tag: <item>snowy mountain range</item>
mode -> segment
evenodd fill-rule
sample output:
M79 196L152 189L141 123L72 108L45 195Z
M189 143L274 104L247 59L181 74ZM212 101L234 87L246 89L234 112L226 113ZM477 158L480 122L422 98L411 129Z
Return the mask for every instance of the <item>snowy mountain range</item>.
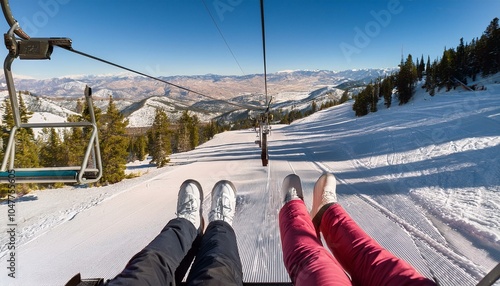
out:
M155 108L164 108L169 114L170 118L175 119L186 109L197 115L204 122L226 113L226 120L234 119L232 115L227 113L236 109L240 106L265 106L264 78L262 74L235 76L214 75L180 76L160 77L163 80L209 96L210 98L182 90L162 82L128 73L117 75L87 75L45 79L30 79L23 77L16 77L16 90L25 91L25 100L30 110L35 112L34 119L38 121L44 118L40 113L54 115L64 118L75 110L77 98L82 97L84 88L87 85L93 88L94 101L99 108L105 109L111 95L118 107L128 119L130 127L151 126ZM268 94L273 97L273 107L286 108L303 108L310 104L311 100L327 100L341 96L342 91L337 89L347 86L362 86L377 78L390 74L396 70L394 67L385 69L371 69L336 71L319 70L313 71L300 70L292 71L283 71L267 75L268 85ZM242 112L236 112L235 118ZM237 105L231 104L224 101L229 101ZM5 91L0 94L6 95Z

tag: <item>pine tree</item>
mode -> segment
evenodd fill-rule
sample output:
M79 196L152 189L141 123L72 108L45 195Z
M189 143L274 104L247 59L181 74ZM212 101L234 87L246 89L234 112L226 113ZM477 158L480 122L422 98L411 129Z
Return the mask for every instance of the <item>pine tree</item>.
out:
M14 168L30 168L39 167L39 148L35 141L33 130L28 128L19 128L16 132L14 142L15 153L14 164ZM7 97L3 103L5 111L2 117L2 130L6 130L2 133L3 148L2 149L2 157L5 156L5 150L7 146L10 132L5 132L6 131L10 131L14 126L14 117L10 99ZM33 113L28 110L20 93L19 92L18 101L21 123L28 123ZM19 184L16 188L16 193L23 194L29 192L32 186L29 184ZM3 195L7 190L4 185L0 187L0 193Z
M451 90L454 84L454 75L456 67L455 64L455 53L454 49L445 49L438 68L439 72L440 86L445 86L447 91Z
M22 96L21 92L19 92L18 97L18 101L20 114L21 122L24 123L28 123L29 119L33 116L34 113L31 111L29 111L26 105ZM34 134L32 129L30 128L26 128L26 131L31 135L33 135Z
M311 104L311 113L313 113L317 112L318 109L316 101L313 100Z
M210 123L201 123L199 129L199 144L203 144L203 143L208 141L210 138L207 137L208 133L208 130Z
M467 78L466 78L468 66L467 62L468 62L466 51L466 49L463 38L462 39L461 37L459 46L457 48L455 59L455 65L454 63L455 68L454 77L464 84L467 84Z
M171 153L170 127L170 123L167 115L164 110L160 109L156 109L155 116L153 124L151 128L148 132L148 149L149 153L152 158L151 162L156 164L158 168L165 166L169 161L169 156Z
M63 148L66 155L65 157L66 165L71 166L80 166L82 161L86 146L88 142L85 140L82 127L75 127L70 130L66 130L63 134ZM78 122L81 120L79 116L69 115L67 119L68 122Z
M200 121L196 115L190 116L188 111L186 109L182 114L177 121L177 131L175 135L175 144L174 144L176 152L184 152L195 149L200 143ZM234 130L239 129L246 128L250 127L251 123L249 120L246 119L235 122L232 128Z
M193 149L197 147L199 145L200 141L200 132L199 128L200 122L197 116L193 115L192 117L191 115L190 121L188 127L190 139L190 148Z
M394 86L393 81L393 77L391 76L385 77L381 84L381 93L384 99L384 105L388 108L390 108L392 103L392 93Z
M44 137L41 143L40 154L40 161L42 166L47 167L57 167L64 166L65 162L64 151L62 141L60 136L55 128L48 129L43 129Z
M429 70L426 80L426 84L427 90L429 93L429 95L434 96L435 94L438 81L438 62L439 61L435 60L430 67Z
M213 138L218 132L219 134L219 126L217 122L218 121L212 120L208 123L208 125L205 129L205 136L207 140L209 140Z
M101 125L99 135L103 172L101 182L108 183L115 183L124 179L128 152L127 151L128 140L126 136L126 128L128 122L117 108L111 96L110 97L106 114L100 117Z
M370 90L369 90L367 85L367 87L356 96L355 95L355 100L353 106L353 110L355 111L355 115L358 116L363 116L368 114L369 113L369 109L368 108L370 104L371 98Z
M349 91L347 90L345 90L342 95L340 99L339 104L341 104L348 101L349 99Z
M83 129L80 127L76 127L69 129L65 129L63 132L63 139L62 146L64 157L63 159L64 165L71 166L77 166L81 165L81 163L85 149L86 142L84 140L83 133ZM76 105L75 112L80 115L68 115L67 122L77 122L82 121L81 115L84 109L84 105L80 98L78 99Z
M427 61L425 71L426 76L424 85L422 86L426 88L426 91L430 91L429 90L431 86L431 70L430 57L429 55Z
M370 112L376 112L378 111L377 107L378 99L379 101L379 96L378 94L379 92L377 83L373 84L369 84L366 89L367 94L370 101L369 103L370 107Z
M143 134L138 134L140 135L130 135L129 138L129 145L127 149L129 154L128 157L128 161L133 161L138 160L142 161L146 159L147 153L148 144L147 141L147 135Z
M64 140L63 143L63 147L67 155L66 161L67 159L66 165L71 166L81 166L85 152L90 140L91 132L90 127L75 127L70 130L66 130L63 136ZM77 110L80 111L81 109L81 115L69 115L67 119L68 122L72 122L91 121L89 108L86 102L84 104L79 100L77 103ZM98 131L100 127L100 120L101 110L94 105L93 108L96 119L97 125ZM94 162L89 161L90 164Z
M63 133L63 142L62 147L65 155L63 161L66 161L66 166L81 166L86 150L89 146L91 135L91 127L74 127L66 130ZM91 122L89 106L86 101L77 100L77 110L81 111L81 115L69 115L67 119L68 122L79 122L84 121ZM98 130L100 129L100 122L101 110L93 104L93 108ZM95 163L93 155L91 156L87 164L88 167L94 167Z
M141 135L137 137L134 142L134 153L137 159L141 161L145 159L147 154L147 138L145 135Z
M19 168L30 168L39 166L38 147L35 141L34 133L31 128L21 128L17 130L15 140L15 153L14 167ZM2 127L3 130L11 130L14 125L14 117L9 97L4 102L5 113L3 114ZM28 110L20 93L19 92L18 101L21 123L28 123L33 113ZM2 134L3 150L4 151L7 145L9 136L9 132L5 132Z
M85 105L81 99L82 98L78 98L76 103L75 112L78 114L82 114L85 108Z
M477 52L478 48L477 39L473 39L470 44L466 46L466 52L468 56L468 71L467 76L471 78L473 80L471 81L476 81L477 74L478 75L481 71L481 61Z
M397 92L400 104L406 104L410 100L414 93L415 83L417 79L417 75L416 68L412 60L412 57L410 53L405 63L400 66L400 70L397 76L397 82L396 86L397 88Z
M4 113L2 117L2 131L3 129L2 136L2 155L4 155L4 150L6 149L9 137L10 131L14 125L14 121L12 108L8 97L6 97L3 103Z
M176 139L175 150L178 152L185 152L191 150L191 143L190 136L191 134L189 128L191 124L191 120L192 120L187 110L185 110L179 118L177 122L177 126L178 126L175 138Z
M483 61L483 74L485 75L494 74L500 71L500 27L498 18L494 18L490 23L486 29L481 39L484 43L485 48L484 52Z
M417 76L419 81L420 81L424 78L423 77L425 71L425 67L423 55L422 56L420 61L417 65Z

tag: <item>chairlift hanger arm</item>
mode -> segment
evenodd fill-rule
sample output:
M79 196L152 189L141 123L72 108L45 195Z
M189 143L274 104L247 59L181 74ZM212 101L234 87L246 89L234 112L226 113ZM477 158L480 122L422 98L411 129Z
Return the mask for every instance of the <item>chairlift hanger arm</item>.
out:
M8 0L0 0L0 5L1 3L3 13L6 20L10 27L13 27L17 22L13 16L11 10ZM15 29L14 33L21 38L26 40L30 38L21 28L22 27L17 26Z

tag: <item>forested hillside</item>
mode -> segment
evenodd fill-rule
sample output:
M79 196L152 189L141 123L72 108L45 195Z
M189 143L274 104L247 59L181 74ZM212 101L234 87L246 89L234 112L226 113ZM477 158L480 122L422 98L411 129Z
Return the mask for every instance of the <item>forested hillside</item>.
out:
M377 104L380 99L384 99L384 105L388 108L392 105L393 93L400 105L408 103L415 92L416 82L423 81L422 87L433 97L437 90L445 89L447 91L458 87L472 90L483 89L481 84L468 85L469 81L475 82L479 76L486 77L500 72L500 33L499 18L494 18L480 37L473 39L469 43L465 43L463 38L460 39L459 44L456 48L445 48L441 58L432 60L428 56L425 62L423 55L415 60L411 54L407 56L406 60L401 59L400 71L384 78L380 78L368 85L360 94L355 97L356 101L353 107L356 116L362 116L377 111Z

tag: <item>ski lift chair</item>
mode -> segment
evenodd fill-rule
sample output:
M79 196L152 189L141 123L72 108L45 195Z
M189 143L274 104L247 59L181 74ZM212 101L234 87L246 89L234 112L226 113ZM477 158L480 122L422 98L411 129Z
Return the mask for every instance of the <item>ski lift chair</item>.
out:
M14 119L14 125L10 131L9 137L0 170L0 183L54 183L59 182L68 183L85 184L97 182L102 174L102 165L98 140L98 133L92 101L91 89L87 86L84 92L90 115L90 121L74 122L23 123L21 121L19 106L11 70L11 66L14 60L18 57L22 60L37 60L50 59L51 54L54 46L59 46L65 48L71 48L71 40L67 38L34 38L24 37L25 33L19 33L20 30L18 22L11 23L10 31L4 35L6 47L9 51L4 63L4 72ZM77 166L46 167L36 168L18 168L14 165L16 152L15 150L16 132L23 128L31 128L35 129L48 128L78 128L85 127L91 130L90 138L81 165ZM23 39L18 39L14 34L19 35Z

